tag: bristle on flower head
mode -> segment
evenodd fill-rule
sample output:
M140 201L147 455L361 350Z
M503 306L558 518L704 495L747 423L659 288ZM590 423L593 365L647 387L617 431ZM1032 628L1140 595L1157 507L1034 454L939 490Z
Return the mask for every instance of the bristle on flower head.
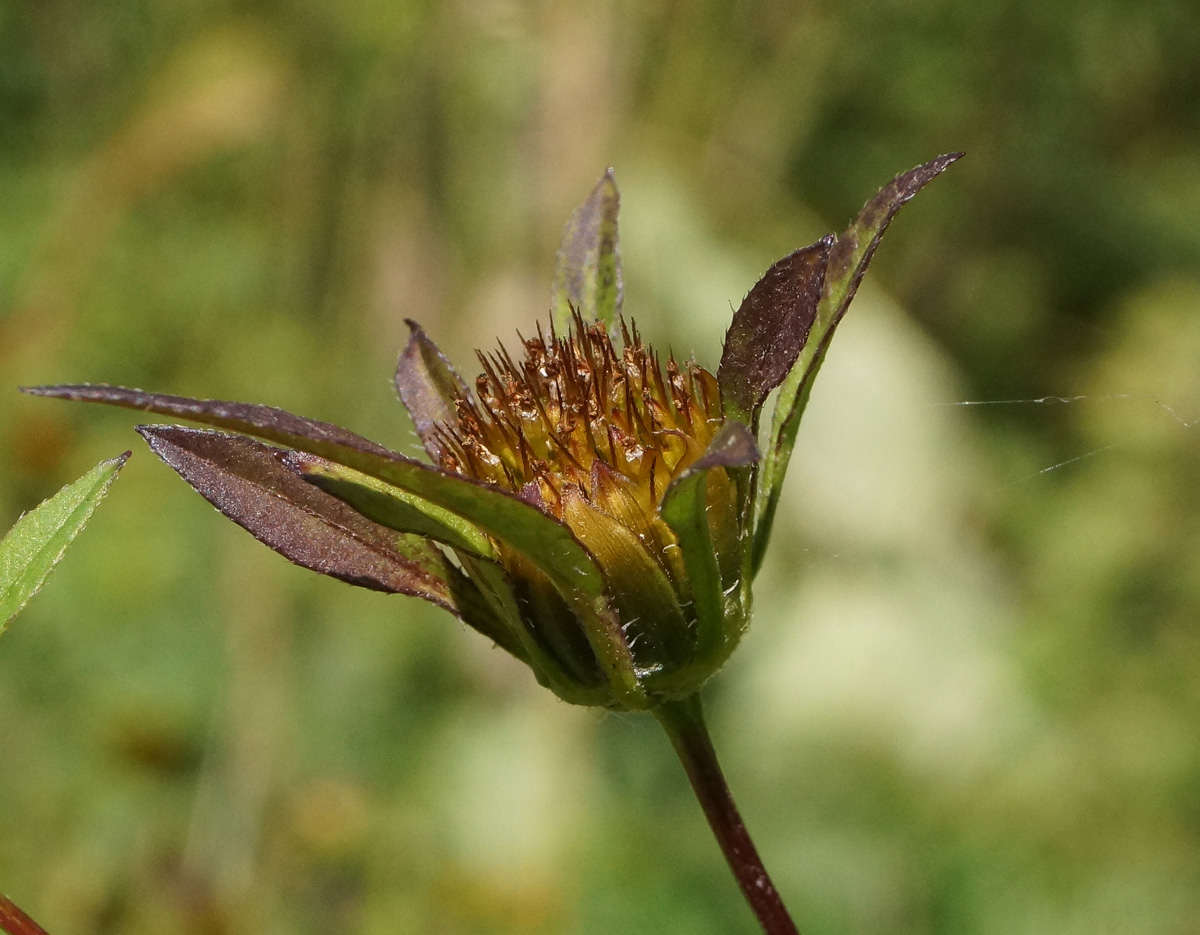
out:
M586 325L577 314L569 335L548 334L522 340L526 356L518 363L503 348L491 355L478 354L484 372L477 378L475 398L457 400L457 424L444 426L443 468L496 484L538 503L544 510L562 518L564 494L579 492L590 502L605 498L603 488L617 483L635 496L643 510L654 508L672 479L703 454L721 423L719 392L715 377L691 360L681 366L671 357L664 370L657 355L643 344L635 326L621 322L622 348L618 350L603 324Z

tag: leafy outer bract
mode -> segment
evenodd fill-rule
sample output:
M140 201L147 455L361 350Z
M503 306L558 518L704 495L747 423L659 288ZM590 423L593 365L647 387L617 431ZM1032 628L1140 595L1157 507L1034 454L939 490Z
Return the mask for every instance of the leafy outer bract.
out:
M46 931L10 900L0 893L0 929L11 935L47 935Z
M416 322L406 319L411 332L408 342L399 359L394 380L399 397L411 416L425 450L436 463L440 457L442 444L438 431L439 424L456 422L455 400L468 397L468 389L445 357Z
M598 182L585 202L576 209L568 220L556 258L552 297L555 325L563 333L570 327L573 310L579 313L585 322L600 321L611 326L620 313L623 297L623 286L618 237L619 194L611 167Z
M616 617L608 605L602 573L586 550L562 523L515 496L465 477L443 472L393 452L349 430L261 405L179 397L114 386L82 384L26 388L33 395L101 403L183 418L246 433L328 458L411 492L469 520L494 539L523 554L541 568L584 623L592 647L622 705L632 710L648 705Z
M756 427L760 409L768 394L785 379L803 348L815 320L824 282L826 266L833 237L829 236L813 245L798 250L776 262L749 292L735 313L725 337L724 349L718 370L723 410L726 417Z
M370 520L397 531L419 535L490 560L496 559L495 550L486 536L473 524L459 516L405 490L323 458L303 452L291 450L282 453L281 460L290 470L345 503Z
M449 589L428 553L413 558L396 551L396 533L366 519L343 502L305 482L281 462L283 451L239 435L173 426L145 425L137 428L153 451L223 514L293 563L351 584L388 593L401 593L424 598L456 612Z
M281 451L243 436L174 426L138 426L152 450L223 514L294 564L367 589L420 597L449 610L522 659L510 635L492 619L481 595L471 595L471 587L435 546L417 535L403 535L369 520L346 504L303 480L284 465Z
M4 631L12 619L41 587L70 544L79 534L129 456L127 452L117 458L104 461L20 518L0 543L0 634Z
M961 158L962 153L949 153L941 156L896 177L868 201L856 219L834 242L829 252L822 294L810 335L795 364L781 386L773 418L769 441L762 463L752 564L756 570L764 554L802 413L807 404L813 382L823 360L834 331L851 302L884 232L899 209L951 164Z
M704 660L719 651L726 636L726 595L713 545L708 514L707 496L709 472L715 468L736 469L756 463L759 453L753 435L741 422L727 421L713 440L707 451L672 482L663 499L659 512L678 538L690 581L699 626L696 651L697 659Z

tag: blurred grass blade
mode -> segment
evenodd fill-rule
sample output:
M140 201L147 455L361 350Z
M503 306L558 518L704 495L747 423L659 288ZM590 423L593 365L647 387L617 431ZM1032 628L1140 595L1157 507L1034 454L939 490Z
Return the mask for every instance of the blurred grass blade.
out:
M620 312L623 299L623 280L619 252L618 229L619 194L611 167L605 172L584 203L575 210L565 226L562 241L556 256L552 301L555 325L564 334L571 324L573 310L579 313L585 323L599 321L611 326Z
M0 928L9 935L47 935L46 931L10 900L0 893Z
M117 458L105 461L22 517L0 543L0 633L41 587L70 544L79 534L129 456L127 452Z
M543 570L578 616L585 621L594 650L615 690L633 708L647 703L633 668L632 655L617 620L608 605L603 575L593 559L564 524L517 497L462 476L448 474L393 452L346 429L260 405L178 397L113 386L84 384L26 388L33 395L100 403L173 416L240 431L321 456L411 492L470 521L493 538L521 553Z
M950 152L898 176L882 188L865 206L845 232L836 238L830 250L821 299L809 337L791 371L781 386L762 465L752 566L757 569L765 552L784 477L795 441L800 419L807 404L815 377L822 363L833 333L851 302L884 232L900 208L963 154Z
M776 262L750 291L737 310L727 331L718 372L724 415L753 427L757 426L759 411L768 394L785 379L803 348L816 318L833 237L829 236Z
M753 435L745 425L732 420L724 425L706 452L672 483L665 496L659 512L678 538L691 586L699 627L696 653L703 658L720 646L724 638L725 600L723 583L709 525L707 496L709 471L718 467L730 469L747 466L756 462L759 454Z
M282 454L283 464L306 480L345 503L370 520L397 531L416 534L486 559L496 559L495 550L486 536L472 523L405 490L385 483L360 472L305 452L289 451Z
M439 424L456 422L455 400L468 398L468 389L450 363L417 323L406 319L411 331L409 340L398 361L394 382L401 401L408 411L426 451L435 462L440 458L441 446L438 431Z

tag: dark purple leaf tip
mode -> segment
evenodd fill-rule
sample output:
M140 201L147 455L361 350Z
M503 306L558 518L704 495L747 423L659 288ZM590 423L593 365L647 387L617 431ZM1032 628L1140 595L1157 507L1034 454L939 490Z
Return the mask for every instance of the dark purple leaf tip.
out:
M454 402L468 397L468 390L447 359L429 338L418 323L406 318L410 331L410 337L398 361L394 382L400 399L412 418L417 432L427 452L436 462L442 448L437 426L446 423L452 423L458 418Z
M830 236L810 246L798 250L775 263L751 290L739 307L726 334L724 351L718 370L723 403L727 415L753 424L767 395L784 380L802 350L814 323L822 291L830 248L834 239Z
M703 456L693 463L690 470L705 470L718 467L726 468L745 467L758 461L760 453L754 436L748 428L740 422L731 420L725 423Z
M895 212L952 163L963 157L963 151L941 155L898 176L882 188L878 194L864 207L860 222L867 227L874 227L884 214Z
M838 238L830 254L827 278L830 282L841 281L853 273L853 280L846 302L851 298L884 232L897 212L923 188L949 166L964 156L962 151L939 156L898 176L888 183L865 204L857 219L845 233ZM866 238L865 253L861 252Z

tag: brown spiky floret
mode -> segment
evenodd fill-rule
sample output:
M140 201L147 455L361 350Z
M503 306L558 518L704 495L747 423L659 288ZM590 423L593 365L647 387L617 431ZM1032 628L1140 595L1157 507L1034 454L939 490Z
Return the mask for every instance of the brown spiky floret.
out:
M664 370L657 355L643 344L635 326L621 323L622 347L618 350L603 324L586 325L577 318L570 333L562 337L553 332L522 340L525 356L518 362L503 348L491 355L478 354L484 372L476 380L474 397L457 400L457 424L443 426L442 467L510 489L561 518L564 492L571 486L589 501L601 504L609 487L624 488L644 511L654 510L672 479L703 454L721 423L718 389L714 376L691 360L680 366L672 356Z

